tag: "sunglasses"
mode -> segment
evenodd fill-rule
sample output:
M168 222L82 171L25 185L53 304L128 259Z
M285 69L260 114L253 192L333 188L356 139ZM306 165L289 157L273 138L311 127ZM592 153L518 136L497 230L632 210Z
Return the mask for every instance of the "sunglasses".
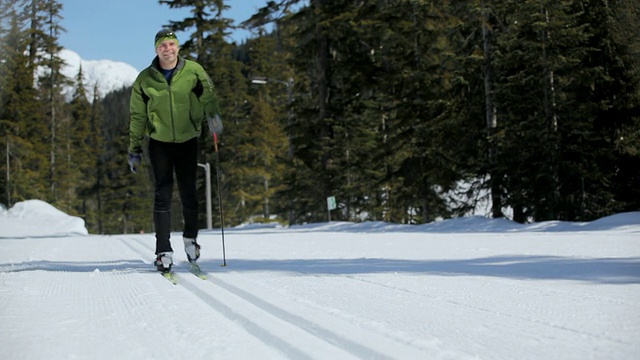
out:
M177 38L176 34L172 31L168 30L164 30L157 33L155 37L155 42L162 38L177 39Z

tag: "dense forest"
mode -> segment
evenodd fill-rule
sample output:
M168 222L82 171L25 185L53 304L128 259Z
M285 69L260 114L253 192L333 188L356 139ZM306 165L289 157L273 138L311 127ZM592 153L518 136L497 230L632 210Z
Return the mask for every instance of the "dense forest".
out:
M640 210L640 6L637 0L437 0L272 0L243 25L256 35L240 44L228 40L234 21L224 17L228 0L159 0L165 6L191 10L191 16L165 25L191 35L181 41L183 56L200 62L212 77L219 94L225 128L217 152L208 133L200 138L200 163L211 163L214 215L223 211L225 225L275 220L287 225L327 220L327 197L335 197L337 208L331 211L331 220L417 224L468 214L480 200L491 203L491 217L508 216L519 222L552 220L585 221L620 212ZM131 175L127 164L129 88L89 100L80 69L76 78L65 78L60 71L61 4L54 0L0 0L0 202L8 207L22 200L41 198L65 212L84 218L90 233L152 232L152 178L144 158L142 174ZM201 225L206 227L204 170L198 184L201 195ZM71 102L62 98L61 87L71 84L75 89ZM174 211L174 230L181 229L180 211Z

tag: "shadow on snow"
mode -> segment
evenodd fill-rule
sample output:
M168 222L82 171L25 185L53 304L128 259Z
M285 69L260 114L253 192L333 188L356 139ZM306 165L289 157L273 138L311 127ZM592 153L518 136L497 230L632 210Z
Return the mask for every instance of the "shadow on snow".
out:
M475 276L498 277L518 279L557 280L569 280L616 284L640 284L640 258L600 258L582 259L548 256L497 256L481 258L452 260L419 260L368 258L342 259L298 259L264 260L228 259L226 267L221 267L221 261L200 259L199 263L203 270L214 274L218 272L243 272L266 271L295 273L303 275L341 275L398 273L403 274L451 276ZM0 264L0 272L51 271L86 272L108 272L113 271L136 272L155 272L154 267L150 263L139 260L128 260L96 262L92 261L52 261L41 260L14 264ZM179 262L174 267L175 272L189 272L187 262Z
M424 275L455 276L476 276L499 277L519 279L558 280L570 280L603 283L633 284L640 283L640 258L603 258L581 259L547 256L499 256L485 258L450 260L417 260L370 258L342 259L304 259L260 260L232 259L227 261L227 271L245 272L250 271L275 271L316 275L342 275L394 273ZM210 260L200 262L203 271L210 272L220 271L220 263Z
M77 262L71 261L57 261L39 260L33 261L10 264L0 264L0 272L15 272L38 271L84 272L91 272L98 271L102 272L117 271L127 271L134 272L155 270L151 265L140 260L95 261L81 261Z

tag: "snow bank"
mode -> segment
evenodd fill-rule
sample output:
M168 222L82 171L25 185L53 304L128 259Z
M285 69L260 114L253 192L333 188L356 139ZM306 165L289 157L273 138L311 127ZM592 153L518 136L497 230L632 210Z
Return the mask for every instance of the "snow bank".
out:
M493 219L478 215L442 220L420 225L393 224L381 221L373 221L358 223L339 221L298 225L291 226L287 229L299 232L350 232L357 233L390 232L439 233L484 233L517 232L565 232L588 231L607 231L636 232L640 231L640 212L628 212L613 215L589 222L548 221L526 224L521 224L508 219ZM266 231L279 228L277 226L266 224L256 224L252 225L242 225L228 230L232 231L236 230L249 231L253 230L260 231Z
M28 200L17 203L11 208L7 210L3 208L0 209L0 238L7 237L51 237L66 236L75 234L80 235L88 235L84 220L78 217L70 216L51 205L41 200Z
M509 232L556 232L601 231L640 232L640 212L627 212L606 217L590 222L549 221L529 224L520 224L507 219L493 219L480 216L473 216L450 219L419 225L409 225L397 224L375 221L358 223L337 221L321 223L315 223L285 227L277 223L257 224L245 224L227 229L232 232L236 231L251 232L289 231L302 232L341 232L364 233L384 232L429 233L486 233ZM55 237L76 234L84 235L88 233L83 219L68 215L42 200L29 200L15 204L12 208L7 210L0 203L0 238ZM202 234L211 232L203 229Z

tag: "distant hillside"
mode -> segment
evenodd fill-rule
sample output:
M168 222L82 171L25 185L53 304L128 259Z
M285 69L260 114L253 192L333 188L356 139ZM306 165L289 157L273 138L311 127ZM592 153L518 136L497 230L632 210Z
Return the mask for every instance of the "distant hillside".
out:
M67 49L62 49L59 54L60 58L64 60L67 65L63 67L62 72L65 76L71 79L75 79L81 66L89 102L93 100L93 95L95 85L97 84L99 98L102 99L109 93L132 85L139 72L137 69L127 63L109 60L84 60L76 53ZM74 90L74 86L63 90L66 99L70 101Z

